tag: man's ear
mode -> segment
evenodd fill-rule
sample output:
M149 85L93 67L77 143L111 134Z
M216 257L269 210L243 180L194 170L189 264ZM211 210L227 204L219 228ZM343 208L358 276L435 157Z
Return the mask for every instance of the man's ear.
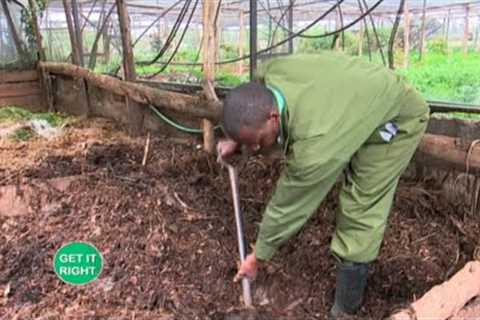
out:
M270 111L268 118L268 120L274 119L278 119L280 118L280 114L279 114L278 110L274 109Z

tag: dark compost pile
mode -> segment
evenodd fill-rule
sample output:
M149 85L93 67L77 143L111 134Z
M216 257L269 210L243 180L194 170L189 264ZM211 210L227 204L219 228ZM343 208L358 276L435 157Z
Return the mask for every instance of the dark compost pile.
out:
M2 145L0 149L0 185L27 184L35 186L30 205L34 209L27 214L12 217L0 216L0 319L242 319L241 286L232 281L236 271L238 257L232 204L227 172L216 164L213 156L208 156L191 144L176 144L162 137L152 138L147 166L141 166L145 138L129 139L120 134L107 133L114 129L104 124L97 134L82 135L84 128L73 129L58 141ZM480 238L479 215L468 215L468 205L447 200L441 185L433 180L405 179L400 183L381 255L372 270L365 303L358 318L381 319L424 293L434 285L442 282L471 259ZM315 215L298 236L286 244L259 276L255 284L256 319L325 319L333 299L335 276L335 263L329 252L329 244L334 228L336 193L334 189ZM246 238L253 245L262 212L281 169L280 162L255 159L240 167L240 189L245 216ZM89 241L101 250L106 264L99 280L85 286L77 287L65 284L56 277L52 267L52 260L56 250L64 244L76 240ZM65 191L40 183L51 178L75 177Z

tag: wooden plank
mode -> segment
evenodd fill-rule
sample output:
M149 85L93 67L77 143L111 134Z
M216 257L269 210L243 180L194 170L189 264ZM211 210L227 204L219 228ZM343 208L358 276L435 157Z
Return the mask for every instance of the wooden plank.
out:
M38 79L38 74L36 70L27 70L29 71L8 72L0 72L0 84L3 83L12 83L16 82L33 81L37 81Z
M24 82L26 83L6 84L0 84L0 98L13 97L19 97L28 95L41 94L40 86L38 82Z
M468 166L468 172L477 176L480 172L480 148L476 147L473 143L463 146L460 139L439 135L425 134L422 139L418 147L416 155L416 160L424 165L431 167L442 168L448 170L455 170L467 171Z
M17 97L1 98L0 99L0 107L13 106L17 106L28 107L26 108L32 111L45 111L46 107L45 109L42 102L42 98L41 96L37 94L38 95L33 95Z

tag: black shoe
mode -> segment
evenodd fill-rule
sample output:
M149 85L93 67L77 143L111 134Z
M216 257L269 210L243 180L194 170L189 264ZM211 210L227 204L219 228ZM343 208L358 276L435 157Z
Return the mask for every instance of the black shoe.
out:
M362 304L363 296L366 286L369 268L369 264L363 263L357 263L344 261L344 262L337 262L337 273L335 295L335 301L330 313L330 319L345 319L347 315L351 315L356 313Z

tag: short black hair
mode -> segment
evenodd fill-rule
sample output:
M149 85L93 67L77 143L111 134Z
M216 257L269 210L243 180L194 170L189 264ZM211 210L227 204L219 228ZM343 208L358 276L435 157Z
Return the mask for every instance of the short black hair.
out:
M223 115L223 127L227 135L234 140L238 138L241 127L259 128L268 118L272 110L275 106L275 99L272 93L266 86L254 82L250 82L239 86L231 90L224 100Z

